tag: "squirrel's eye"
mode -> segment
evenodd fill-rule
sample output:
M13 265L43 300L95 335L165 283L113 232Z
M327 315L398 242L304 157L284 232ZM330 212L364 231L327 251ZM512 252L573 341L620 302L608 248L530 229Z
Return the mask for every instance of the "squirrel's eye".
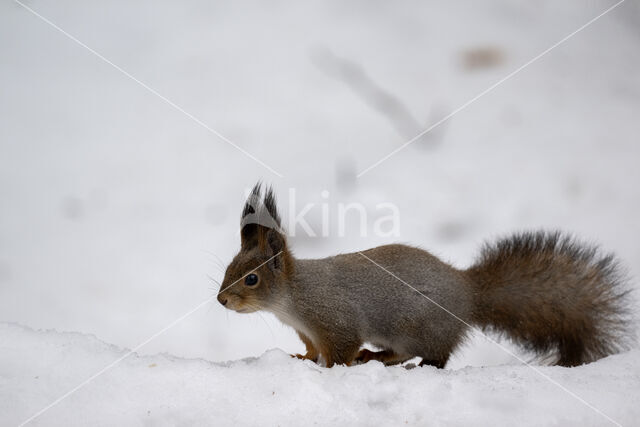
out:
M248 286L252 286L257 284L258 280L258 276L255 274L250 274L245 277L245 284Z

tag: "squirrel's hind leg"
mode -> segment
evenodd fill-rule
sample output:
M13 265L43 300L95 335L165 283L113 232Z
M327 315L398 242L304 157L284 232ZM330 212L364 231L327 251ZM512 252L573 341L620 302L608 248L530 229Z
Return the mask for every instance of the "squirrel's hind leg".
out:
M362 349L358 354L355 359L356 362L366 363L371 360L376 360L381 362L388 366L403 363L412 358L412 356L408 356L399 354L391 350L386 350L375 352L371 351L367 349Z
M421 367L427 365L433 366L439 369L443 369L445 366L447 362L449 357L447 355L446 357L439 359L441 360L427 359L422 359L422 360L419 365Z
M318 342L319 350L326 363L326 367L331 367L335 364L343 364L350 366L354 360L362 343L360 340L354 338L349 340L346 336L339 337L334 335L334 336L327 337L328 339Z

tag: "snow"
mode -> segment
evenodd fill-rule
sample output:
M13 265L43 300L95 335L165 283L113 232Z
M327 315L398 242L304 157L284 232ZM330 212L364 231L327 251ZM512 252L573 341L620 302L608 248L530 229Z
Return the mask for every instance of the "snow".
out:
M320 421L330 419L329 400L355 422L386 421L385 398L390 416L406 411L426 423L471 423L492 407L497 421L527 413L551 424L582 417L597 425L604 419L573 402L491 343L476 337L455 356L446 371L387 369L374 365L328 371L265 350L274 347L293 354L304 350L295 333L268 314L238 315L213 303L191 312L215 293L223 268L239 248L237 226L245 190L261 179L275 186L288 224L292 187L299 207L317 203L307 217L319 236L312 238L298 230L291 243L297 257L320 257L399 241L419 245L459 267L469 266L483 241L521 229L563 229L616 253L629 272L636 290L640 273L640 167L640 78L640 5L629 0L362 177L355 175L613 5L609 0L446 2L267 2L30 0L27 5L285 176L276 176L15 3L0 3L0 319L38 329L81 332L118 345L112 348L83 335L39 333L14 327L3 327L2 373L1 421L19 421L114 360L122 351L151 339L117 367L46 414L42 421L80 421L74 414L132 417L127 400L158 398L149 417L177 407L200 404L191 422L223 410L248 418L260 416L241 394L255 393L289 371L299 374L314 398L306 402ZM636 351L574 370L540 368L619 421L633 421L629 401L639 392L622 387L634 377L604 378L634 364ZM337 236L334 218L327 238L320 234L321 203L327 202L334 216L337 203L362 202L371 218L367 236L359 236L357 223L347 222L347 236ZM400 236L386 237L371 233L377 203L395 203L401 213ZM493 66L472 69L464 65L465 52L491 48L499 53ZM346 405L366 392L379 397L360 406L358 414ZM248 386L242 367L260 378L249 389L235 390L232 380ZM154 379L172 386L177 400L144 382ZM304 398L292 389L297 379L268 399L276 400L289 389L291 402ZM514 386L513 396L492 399L491 387L502 392ZM167 373L162 378L135 376L133 370ZM119 372L139 379L138 389L130 389ZM276 406L285 411L306 411L305 406ZM186 313L191 313L170 329L153 336ZM205 381L212 388L185 393ZM449 396L451 406L429 406ZM115 404L95 409L101 399ZM391 115L382 99L397 107ZM326 380L343 375L345 383ZM505 381L514 372L519 381ZM372 387L378 379L386 388Z
M148 356L132 355L32 421L32 425L267 425L293 426L316 425L360 425L537 426L541 425L588 426L614 425L607 417L623 425L634 425L640 413L640 349L611 357L578 368L538 367L539 373L526 366L470 367L453 371L426 367L422 368L386 367L376 361L352 367L322 368L312 362L294 359L280 349L272 349L258 357L220 363L163 354ZM16 424L25 420L111 362L127 354L126 350L103 342L90 335L36 330L4 322L0 327L0 409L3 425ZM605 414L598 413L578 398Z

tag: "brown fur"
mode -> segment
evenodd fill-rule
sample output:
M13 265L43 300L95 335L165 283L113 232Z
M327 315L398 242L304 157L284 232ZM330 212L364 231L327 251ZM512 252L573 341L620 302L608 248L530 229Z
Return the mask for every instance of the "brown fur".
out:
M541 355L555 354L557 364L572 366L592 361L625 348L629 340L627 302L624 279L613 257L599 255L597 250L580 244L558 233L543 232L518 234L485 247L478 262L467 270L457 270L423 250L405 245L386 245L359 253L345 254L317 260L296 259L289 250L271 188L262 200L259 183L252 192L243 210L240 251L227 268L218 299L227 308L241 312L267 310L296 330L306 347L306 354L295 357L317 361L322 356L327 366L377 360L387 364L401 363L413 357L422 357L422 364L443 368L451 355L464 339L471 325L500 332ZM380 347L382 351L359 350L365 342ZM258 275L257 284L246 284L248 274Z
M629 335L629 314L626 301L628 292L624 285L624 278L612 255L600 255L596 249L579 244L573 239L558 233L520 233L491 246L486 246L478 263L467 271L469 277L478 285L477 307L474 313L474 322L486 328L502 332L534 352L543 355L554 349L558 354L557 364L565 366L573 366L589 362L619 351L625 347L625 337Z

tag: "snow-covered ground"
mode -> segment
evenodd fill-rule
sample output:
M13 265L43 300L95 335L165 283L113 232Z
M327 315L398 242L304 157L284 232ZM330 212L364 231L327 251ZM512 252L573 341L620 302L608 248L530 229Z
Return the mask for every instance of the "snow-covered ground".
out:
M321 368L312 362L293 359L281 350L273 348L259 357L223 363L182 358L166 354L151 356L130 356L109 371L32 421L33 425L271 425L290 426L313 425L357 425L538 426L543 425L574 426L636 425L640 412L640 351L636 350L577 368L541 367L537 372L527 366L470 367L454 371L425 368L384 367L379 361L353 367ZM125 350L87 335L34 330L14 325L0 324L0 391L5 397L0 402L4 425L22 422L59 397L59 389L70 390L107 364L127 354Z
M355 175L613 5L607 0L444 2L271 2L30 0L23 3L283 175L281 179L16 3L0 1L0 320L40 329L88 333L122 348L135 348L187 312L186 317L136 350L138 354L56 408L48 423L71 418L81 402L129 400L138 392L162 407L163 393L143 386L156 378L140 373L138 390L120 380L132 370L154 363L168 376L156 380L182 392L178 401L211 398L211 408L174 422L204 420L196 414L260 416L231 403L240 400L251 375L261 370L252 393L286 370L307 377L303 386L321 392L311 413L332 416L322 405L367 393L383 394L356 408L369 408L360 420L380 419L387 399L390 416L403 412L453 423L485 405L500 407L521 421L529 413L551 411L542 422L557 423L579 414L597 425L603 420L587 410L583 414L525 368L494 345L481 339L472 340L450 363L451 371L387 369L375 365L329 371L286 360L278 350L255 360L221 365L213 363L259 356L272 347L290 353L303 351L294 333L267 314L238 315L204 302L216 292L222 266L238 251L238 219L245 191L259 179L275 184L287 221L290 189L294 189L297 207L316 203L306 218L317 231L325 202L332 218L329 236L309 238L298 230L291 242L297 257L317 257L398 241L419 245L460 267L470 264L483 240L524 228L560 228L615 251L634 279L640 275L640 167L640 4L628 0L482 97L442 125L357 179ZM17 421L115 358L121 351L78 335L41 334L14 327L3 328L2 382L0 422ZM635 352L573 370L543 369L617 420L632 420L633 376L618 380L630 386L625 400L617 398L615 373L637 365ZM336 206L340 203L362 202L370 218L367 236L359 236L357 224L350 223L346 237L337 237ZM400 235L392 238L373 235L371 225L380 202L394 203L400 210ZM384 390L425 397L425 407L387 398ZM47 379L41 390L26 377L39 366L55 372L34 374ZM427 401L441 395L462 397L440 409ZM111 417L125 416L135 409L113 404ZM500 368L454 370L470 366L504 365ZM492 401L489 386L506 392ZM339 394L331 395L332 377L339 383ZM191 380L199 392L186 396ZM356 412L339 405L345 418ZM204 391L205 382L224 386ZM467 410L464 396L477 403ZM379 379L382 392L370 385ZM152 356L165 351L173 357Z

